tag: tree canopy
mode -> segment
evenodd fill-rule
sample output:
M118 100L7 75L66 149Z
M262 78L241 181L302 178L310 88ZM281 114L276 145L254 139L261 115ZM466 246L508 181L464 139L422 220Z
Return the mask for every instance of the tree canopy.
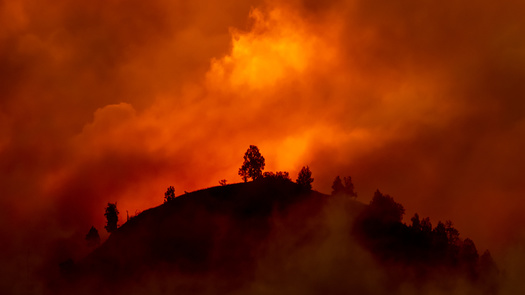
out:
M276 171L275 173L273 172L264 172L263 174L263 178L277 179L282 180L290 180L289 173L286 171Z
M253 180L255 180L262 176L262 172L265 166L265 159L261 154L257 146L251 144L244 156L244 161L241 167L238 172L239 175L245 183L250 178Z
M303 166L301 170L298 175L298 177L296 181L301 187L307 190L311 190L312 189L312 185L311 184L314 180L311 176L313 175L312 174L308 166Z
M344 186L340 177L341 176L336 176L336 178L334 180L331 189L332 187L332 195L335 195L344 191Z

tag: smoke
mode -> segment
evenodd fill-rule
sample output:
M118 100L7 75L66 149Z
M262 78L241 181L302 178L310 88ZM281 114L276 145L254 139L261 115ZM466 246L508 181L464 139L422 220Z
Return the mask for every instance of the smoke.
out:
M436 3L403 1L277 1L193 1L189 3L158 0L145 4L138 1L100 1L85 3L64 0L50 5L44 2L19 0L0 3L0 188L0 233L9 240L1 249L7 258L4 269L28 269L33 269L54 255L57 242L83 236L93 224L102 232L104 207L109 202L118 202L122 224L126 214L161 204L165 188L173 184L177 194L217 184L221 178L236 183L243 153L250 144L257 144L266 160L268 170L286 170L294 177L303 165L309 165L314 175L314 189L328 193L334 176L352 175L360 200L367 202L377 187L396 198L408 212L443 220L451 219L464 236L473 238L481 249L492 248L497 260L504 261L507 247L519 243L525 221L522 217L524 158L523 82L525 57L523 5L520 1ZM27 245L42 244L42 253L28 255Z
M349 290L362 294L493 294L484 289L489 284L482 280L480 286L467 279L466 273L437 268L425 271L415 265L381 262L359 244L351 233L354 219L365 206L345 196L340 195L327 198L317 196L309 198L304 194L302 200L281 211L276 210L270 219L270 227L263 226L256 230L249 220L235 221L229 216L215 216L213 223L204 222L222 234L206 236L216 245L226 242L227 247L218 250L218 259L227 263L207 272L179 271L161 264L149 269L143 261L137 264L126 260L123 264L129 266L139 273L131 272L134 279L129 279L130 274L120 279L110 279L107 285L100 283L95 275L91 280L77 280L62 292L66 294L84 292L88 294L95 292L102 294L214 294L218 293L233 294L317 294L321 293L346 294ZM140 230L152 230L146 227L136 227L130 235L148 235ZM207 226L198 225L199 221L194 219L189 225L204 230ZM249 229L240 230L238 222L249 222ZM236 250L249 254L241 259L237 256ZM190 209L179 213L194 216L195 212ZM128 268L121 265L115 268L124 271ZM124 257L117 254L117 261ZM202 233L194 233L197 238ZM211 259L214 255L204 255ZM138 247L148 245L139 243ZM169 228L161 225L165 230Z

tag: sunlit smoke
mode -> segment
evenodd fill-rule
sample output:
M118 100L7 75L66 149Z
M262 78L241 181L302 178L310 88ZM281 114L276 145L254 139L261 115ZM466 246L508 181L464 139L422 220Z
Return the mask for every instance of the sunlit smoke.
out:
M378 187L404 204L408 215L418 212L435 220L452 219L465 237L471 237L482 248L494 249L495 257L505 261L506 249L523 241L523 188L525 133L522 96L525 59L523 5L519 1L438 3L371 1L224 1L216 4L206 0L187 2L158 0L146 5L138 1L98 1L91 4L62 1L54 5L21 0L0 3L0 165L2 196L0 200L1 232L10 242L0 249L13 254L7 267L26 259L31 267L52 259L27 255L20 247L41 242L49 253L58 253L56 242L81 237L94 225L102 234L106 202L117 202L123 224L127 216L160 204L167 186L174 185L176 194L217 185L222 178L231 183L242 181L237 174L245 149L254 143L265 157L268 171L289 171L294 180L301 167L309 164L314 176L313 189L328 193L335 175L352 175L360 200L366 203ZM23 230L15 230L10 224L18 224Z

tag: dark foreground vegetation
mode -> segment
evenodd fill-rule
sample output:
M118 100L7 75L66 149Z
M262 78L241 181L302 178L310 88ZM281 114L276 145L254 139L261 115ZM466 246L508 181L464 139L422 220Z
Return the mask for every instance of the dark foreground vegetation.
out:
M483 287L483 291L491 294L496 293L498 288L498 270L488 250L480 256L473 241L469 238L461 239L459 231L453 227L451 220L444 223L440 221L434 228L428 217L421 220L417 213L412 217L409 225L402 223L404 208L391 197L376 191L372 200L356 217L352 233L364 247L373 253L376 258L386 267L391 270L390 274L391 278L400 281L412 280L417 283L423 283L427 280L445 273L450 276L462 278ZM404 270L399 272L400 267Z
M269 173L252 182L224 185L182 195L159 206L145 211L116 229L106 241L81 261L62 263L62 277L53 284L56 294L82 291L87 293L128 294L156 293L203 294L210 292L215 294L234 293L266 294L258 289L260 284L273 289L273 293L303 284L309 285L308 274L320 282L314 284L318 290L312 293L346 294L350 289L360 290L360 294L399 292L404 285L409 284L417 290L436 280L455 282L460 280L477 287L475 292L489 294L497 292L497 270L488 252L479 257L473 242L469 239L462 240L450 223L439 223L433 229L428 219L421 220L416 215L408 226L401 222L404 209L390 197L377 192L369 206L356 201L352 187L351 195L340 193L324 195L293 182L282 175ZM370 286L376 284L351 273L363 268L371 269L384 286L377 292ZM151 284L164 286L153 293ZM363 262L360 257L371 257Z
M467 238L463 240L450 221L432 226L429 218L421 219L416 213L409 224L403 223L404 208L392 198L377 191L368 206L358 202L351 177L335 178L330 196L312 190L312 174L308 166L302 168L294 183L287 172L264 172L265 160L257 147L252 145L247 151L238 174L245 183L227 185L226 179L219 181L220 186L176 196L174 186L168 187L162 205L145 211L129 219L118 228L119 213L116 203L108 203L105 214L107 221L106 229L111 235L101 246L98 231L93 226L85 237L89 245L99 247L83 259L76 262L69 260L60 264L61 276L51 282L50 289L59 294L212 294L403 294L447 293L494 294L498 291L498 270L487 250L480 256L473 241Z

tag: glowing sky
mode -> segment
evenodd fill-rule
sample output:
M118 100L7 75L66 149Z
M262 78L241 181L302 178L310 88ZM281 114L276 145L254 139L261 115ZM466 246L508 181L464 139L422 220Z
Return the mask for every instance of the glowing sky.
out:
M377 187L404 205L409 216L416 212L434 221L451 219L464 237L471 237L482 248L502 250L519 242L524 235L525 115L525 1L383 1L379 0L285 1L118 1L36 1L14 0L0 2L0 208L1 234L12 238L3 251L15 251L34 230L33 239L51 240L77 234L85 235L92 224L102 231L104 205L117 200L122 218L161 203L165 189L172 184L177 194L216 185L221 178L236 183L243 153L251 143L257 145L266 159L266 171L288 170L294 179L303 164L312 169L315 189L328 194L335 175L352 176L360 200L368 203ZM27 231L14 231L12 223Z

